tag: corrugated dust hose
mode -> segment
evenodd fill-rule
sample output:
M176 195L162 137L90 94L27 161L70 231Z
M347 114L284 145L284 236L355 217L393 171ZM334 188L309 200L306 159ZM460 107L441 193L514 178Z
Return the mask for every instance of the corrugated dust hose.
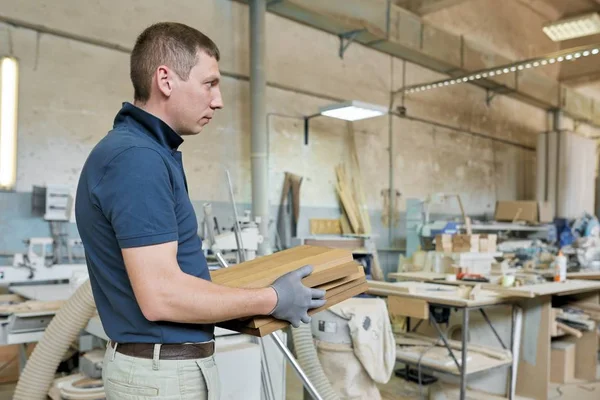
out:
M323 400L339 400L339 397L331 385L321 366L314 343L310 324L303 324L298 328L291 328L294 348L294 352L299 363L303 370L310 380Z
M77 290L56 314L47 328L28 361L21 375L16 388L13 400L45 400L51 385L55 378L55 372L64 355L94 314L96 309L89 279L77 289ZM310 325L304 325L299 328L292 329L292 335L296 356L301 366L324 400L339 400L338 396L333 389L321 367L314 344Z
M46 329L44 335L37 345L27 363L21 375L16 388L13 400L45 400L55 376L56 369L70 346L86 326L96 309L89 280L86 280L75 292L56 314Z

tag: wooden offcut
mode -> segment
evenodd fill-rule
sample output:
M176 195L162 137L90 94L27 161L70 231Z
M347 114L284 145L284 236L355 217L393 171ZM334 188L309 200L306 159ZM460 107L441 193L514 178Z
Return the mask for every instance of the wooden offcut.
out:
M26 301L21 303L5 305L0 305L0 315L8 315L16 313L40 312L51 311L56 311L62 307L65 301L35 301Z
M286 250L227 268L211 272L211 278L214 283L230 287L243 288L262 288L270 286L280 277L305 265L310 265L314 268L311 274L302 279L303 284L308 287L321 289L326 291L325 297L327 301L324 306L308 311L310 315L368 290L363 267L354 260L350 250L305 245ZM255 316L251 318L221 322L217 326L257 336L263 336L290 325L287 321L278 320L270 316Z
M341 274L337 278L344 277L344 273L349 274L355 271L349 267L343 268L339 266L352 262L353 258L351 252L345 250L314 246L299 246L229 267L211 272L211 281L224 286L242 288L259 288L268 287L278 278L305 265L313 265L313 272L302 280L304 284L311 287L326 283L336 278L337 272L332 271L333 268L341 268Z
M328 234L333 235L339 235L342 233L342 229L340 219L320 219L314 218L309 220L310 229L310 233L314 235L324 235Z
M262 337L289 326L289 322L278 320L273 321L258 328L251 328L242 321L229 321L225 323L217 324L217 326L228 329L255 336ZM311 316L332 306L350 298L365 292L368 287L367 283L363 282L343 292L328 298L324 306L314 309L308 311L308 315Z
M317 286L316 288L326 291L325 299L328 299L353 287L366 282L364 273L361 266L361 270L344 278L336 280L326 284ZM275 321L275 318L268 316L256 316L247 325L252 328L258 328L271 322Z

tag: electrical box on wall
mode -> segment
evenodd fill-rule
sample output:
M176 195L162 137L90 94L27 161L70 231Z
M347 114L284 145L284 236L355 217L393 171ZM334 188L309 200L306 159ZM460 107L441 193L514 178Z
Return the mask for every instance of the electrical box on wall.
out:
M71 195L71 187L64 185L48 185L46 188L45 212L44 219L50 221L69 221L71 217L71 213L73 208L73 199Z
M56 221L73 222L73 218L74 197L73 188L67 185L48 185L44 187L38 186L33 186L32 199L32 214L41 216L48 221Z

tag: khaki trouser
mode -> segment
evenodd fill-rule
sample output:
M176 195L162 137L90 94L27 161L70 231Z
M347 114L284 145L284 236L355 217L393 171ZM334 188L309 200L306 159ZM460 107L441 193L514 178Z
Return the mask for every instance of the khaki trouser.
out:
M146 399L163 400L218 400L220 396L220 383L217 367L213 356L201 359L183 360L160 360L158 357L160 345L156 344L154 350L154 359L146 359L128 356L120 353L108 345L105 353L103 365L103 378L106 400L142 400Z

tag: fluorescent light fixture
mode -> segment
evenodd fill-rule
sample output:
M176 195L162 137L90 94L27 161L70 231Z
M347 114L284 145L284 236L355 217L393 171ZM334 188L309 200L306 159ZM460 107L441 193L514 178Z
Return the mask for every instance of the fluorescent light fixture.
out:
M410 86L399 90L395 93L402 92L409 93L420 92L436 88L469 82L490 77L495 77L510 73L515 73L529 69L536 68L562 62L566 60L571 62L575 62L583 57L600 54L600 48L598 44L589 45L553 53L533 59L521 61L485 70L472 72L468 75L456 77L452 77L439 81Z
M553 41L562 41L596 34L600 33L600 15L595 12L563 19L558 21L547 24L542 28L545 34Z
M18 79L18 65L17 60L11 57L0 58L0 189L13 189L16 181L16 159L17 125Z
M380 116L388 113L388 109L384 107L359 101L349 101L347 102L339 103L324 107L319 110L321 115L327 116L349 121L353 121Z

